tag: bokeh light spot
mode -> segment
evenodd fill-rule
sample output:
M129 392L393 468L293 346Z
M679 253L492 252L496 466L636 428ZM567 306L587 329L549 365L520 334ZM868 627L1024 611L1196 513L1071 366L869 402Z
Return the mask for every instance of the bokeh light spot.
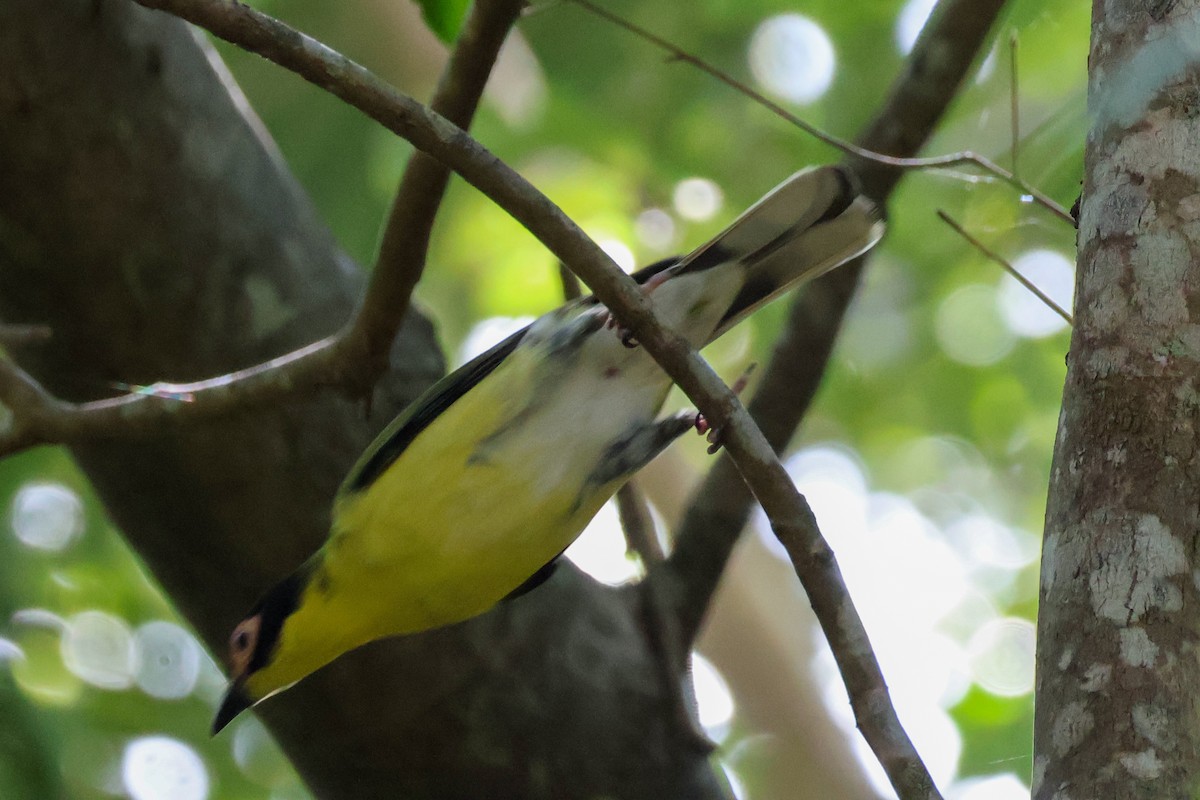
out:
M714 665L698 653L692 653L691 659L693 684L700 723L711 737L718 740L723 739L728 732L734 711L734 700L727 682Z
M251 715L237 724L233 734L231 747L234 760L247 778L264 787L278 788L292 781L292 773L287 762L275 746L263 724Z
M1010 570L1018 570L1030 564L1038 557L1040 538L1017 531L988 516L981 514L971 514L956 520L947 527L946 538L957 550L967 563L975 567L992 567Z
M998 299L1001 315L1010 329L1018 335L1030 338L1040 338L1054 334L1067 327L1067 322L1012 276L1005 275L999 291ZM1063 254L1050 250L1040 249L1027 252L1014 260L1012 267L1069 313L1073 305L1074 275L1073 265Z
M23 650L14 642L4 637L0 637L0 664L6 662L24 658Z
M491 78L488 82L484 98L508 125L519 130L528 130L538 122L544 109L547 92L545 76L535 54L520 31L514 31L505 41L499 52Z
M649 249L662 252L675 246L677 239L677 228L674 220L668 212L660 208L649 208L641 212L637 217L634 224L634 231L640 243Z
M62 639L67 623L63 618L46 609L26 608L17 610L12 616L14 642L22 654L8 663L12 674L22 692L40 704L67 707L75 703L83 689L83 683L63 665Z
M71 673L88 683L104 689L121 690L131 686L138 663L138 653L132 632L124 620L104 612L92 610L79 613L67 620L61 643L63 662Z
M60 483L27 483L16 493L11 506L10 516L12 529L17 538L24 544L35 549L54 552L63 550L81 535L84 529L84 515L82 502L75 492Z
M937 310L935 322L935 336L940 347L953 361L972 366L986 366L997 362L1010 351L1014 343L1013 336L998 314L995 288L982 284L970 284L957 289L942 301Z
M533 322L535 318L531 316L508 317L498 316L484 319L475 324L464 339L459 352L459 364L465 363L483 353L509 336Z
M755 78L768 92L793 102L804 104L817 100L829 89L835 72L836 58L832 42L822 27L812 20L801 15L788 13L770 18L759 25L751 40L749 54L750 68Z
M201 649L191 634L176 624L165 621L153 621L138 627L134 639L140 653L140 660L135 679L138 686L148 695L162 699L178 699L188 696L195 687L199 676L201 661Z
M599 238L598 243L602 250L626 273L632 272L636 264L633 252L625 243L618 239L610 238Z
M12 615L11 619L13 623L24 627L35 628L60 633L65 630L67 623L61 616L47 609L31 607L16 610Z
M121 769L123 782L132 800L205 800L209 795L209 777L202 759L191 747L175 739L164 736L149 736L130 741L123 754Z
M676 186L673 193L673 202L676 212L684 219L695 222L701 222L712 218L720 209L723 203L723 194L715 182L704 178L695 177L681 180Z
M952 786L947 794L947 800L1029 800L1030 789L1014 773L1004 773L999 775L992 775L971 778L958 782Z
M911 51L921 31L936 5L938 0L908 0L897 17L895 32L895 40L900 53L906 55Z
M637 562L628 555L614 502L607 502L591 521L580 536L565 550L565 555L577 566L597 580L610 585L618 585L634 579L640 574Z
M1022 618L1008 617L994 620L986 624L971 637L967 647L971 669L977 683L990 693L1004 697L1018 697L1033 691L1034 679L1034 663L1035 629L1031 622Z

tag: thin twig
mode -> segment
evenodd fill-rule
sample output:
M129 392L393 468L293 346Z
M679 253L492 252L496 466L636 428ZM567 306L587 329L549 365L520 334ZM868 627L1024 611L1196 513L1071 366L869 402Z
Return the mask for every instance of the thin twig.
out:
M639 600L643 626L650 651L671 706L671 716L679 735L699 752L710 754L716 747L699 722L694 694L689 680L685 685L684 676L691 677L688 647L681 639L660 584L652 581L642 581L632 588Z
M985 245L976 237L971 234L956 221L946 211L938 209L937 216L986 257L1000 266L1047 306L1065 320L1069 325L1073 325L1073 317L1051 298L1013 267L1011 263Z
M634 479L619 488L615 498L619 519L627 544L627 550L637 555L647 567L660 563L664 560L665 555L657 536L654 523L642 493L638 489Z
M910 156L921 150L955 96L1003 6L1003 0L942 0L926 25L885 101L858 139L864 150ZM793 302L791 313L750 405L772 445L781 451L791 439L818 390L846 309L855 294L861 263L844 266L810 287ZM672 552L664 565L649 577L675 586L676 614L685 637L694 637L738 536L750 516L750 494L730 459L721 458L693 495ZM881 674L848 664L839 668L862 734L888 772L901 797L921 796L922 788L905 782L903 771L911 752L883 734L872 717L875 701L884 701L887 691ZM898 183L899 170L871 159L854 163L868 194L883 204ZM810 593L810 577L803 572L803 555L788 538L797 572ZM818 620L824 629L829 629L818 608ZM839 647L832 648L840 663Z
M370 387L387 367L389 350L402 322L412 292L423 272L435 218L452 173L445 165L421 151L415 151L408 162L393 201L375 265L360 309L346 334L349 339L362 342L364 358L368 363L361 380L363 390ZM501 47L521 11L525 0L476 0L464 24L429 107L463 130L468 130Z
M54 398L12 361L0 360L0 404L9 423L0 428L0 454L8 454L43 443L70 443L99 438L126 436L155 431L160 426L181 420L190 422L213 418L256 403L266 403L337 380L337 374L343 361L338 350L339 339L333 336L259 365L202 381L180 384L161 382L145 387L146 391L128 392L112 398L75 404Z
M577 299L582 296L582 287L578 278L566 265L559 262L559 274L564 300L569 301Z
M687 640L683 637L660 582L645 580L632 589L640 600L642 624L650 651L671 706L671 714L678 732L701 752L710 753L715 746L698 722L694 700L682 678L689 665ZM616 493L615 502L628 553L637 554L646 568L662 563L665 557L648 506L634 479L623 485Z
M403 319L409 296L423 266L430 231L449 173L442 164L418 152L406 169L363 303L350 324L338 334L263 363L201 381L179 384L161 382L108 399L84 403L69 403L55 399L12 362L0 362L0 399L12 421L0 429L0 456L42 443L61 443L147 432L167 423L191 422L220 416L235 410L328 386L345 387L360 393L372 384L386 365L387 354ZM485 0L474 5L448 63L434 101L465 124L470 121L503 40L520 12L521 0ZM28 332L31 338L40 331L32 325Z
M1020 119L1019 114L1019 68L1018 63L1019 41L1017 32L1013 30L1010 34L1010 120L1012 172L1015 179L1019 179Z
M971 165L1009 184L1064 221L1074 226L1074 222L1067 210L1040 191L984 156L968 151L932 157L895 157L867 149L833 135L805 121L747 85L695 55L624 18L587 0L566 0L615 25L624 29L670 53L673 61L688 63L751 99L776 115L821 141L847 154L864 160L899 169L943 169L960 166Z
M642 601L643 627L665 691L671 702L672 713L678 732L702 752L711 752L715 746L698 722L694 703L681 678L688 664L688 645L681 632L661 587L658 581L641 581L635 589ZM647 568L663 562L664 555L648 505L632 479L618 490L615 501L628 552L636 554Z

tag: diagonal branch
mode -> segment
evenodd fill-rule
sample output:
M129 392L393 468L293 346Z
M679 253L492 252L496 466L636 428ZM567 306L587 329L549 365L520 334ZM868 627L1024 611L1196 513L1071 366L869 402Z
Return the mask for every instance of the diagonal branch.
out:
M412 292L423 273L434 220L452 173L445 165L421 151L415 151L407 164L389 215L374 270L361 306L345 337L363 349L364 371L358 376L364 388L369 388L387 366L387 353L399 329ZM501 47L523 7L524 0L476 0L460 34L429 108L464 130L468 130Z
M0 318L47 323L55 339L21 354L22 365L57 394L124 376L143 385L161 374L204 377L263 360L330 334L349 318L365 284L270 148L212 58L211 46L182 21L123 0L48 0L35 4L0 2L0 106L32 98L18 125L0 124L0 158L6 177L0 210L6 221L0 243ZM670 724L665 697L638 622L636 596L600 585L567 564L535 594L450 630L376 643L346 656L260 711L317 798L357 800L452 797L526 798L548 793L579 798L723 798L711 766ZM144 439L87 443L72 448L113 518L176 607L214 649L222 648L229 628L267 586L313 551L328 533L328 502L347 468L384 421L441 373L433 329L413 304L375 399L379 412L371 416L329 391L203 424L166 428ZM270 318L246 317L249 291L268 290Z
M1009 261L987 246L982 241L967 230L944 210L940 209L936 212L938 217L968 242L972 246L988 259L997 264L1044 304L1058 315L1069 325L1074 325L1073 316L1015 268Z
M649 42L670 54L672 59L691 65L745 96L811 136L853 158L880 166L900 169L947 169L963 166L970 166L1007 183L1062 220L1073 226L1074 220L1066 209L1032 185L1020 179L1014 171L1007 170L986 157L970 151L965 151L929 157L895 156L868 146L847 141L827 132L792 113L742 81L715 67L700 57L614 13L597 5L589 0L569 0L589 12ZM910 57L909 64L919 63Z
M137 392L97 401L76 404L55 398L32 377L10 360L0 360L0 413L9 423L0 427L0 454L6 454L44 443L74 443L100 438L151 432L186 415L189 422L213 418L247 406L249 402L268 403L306 387L315 387L326 381L341 362L336 356L337 337L329 337L269 361L205 381L182 384L158 383ZM190 402L197 394L203 394L203 402Z
M659 325L644 293L566 215L518 174L449 122L383 83L357 64L273 19L248 8L198 0L141 0L142 5L171 11L244 48L260 54L328 90L451 167L523 225L586 282L724 436L724 443L781 540L801 548L807 559L800 573L847 681L856 686L880 672L861 621L848 598L832 553L816 528L810 509L796 490L770 446L736 397L681 336ZM857 706L860 722L901 798L940 797L928 773L900 725L886 692L869 692Z
M881 111L859 140L864 149L907 157L918 152L951 102L1002 7L1004 0L944 0L925 28ZM749 407L775 451L784 449L814 398L847 307L856 290L862 261L837 271L810 286L792 305L790 316ZM684 641L693 641L737 538L750 516L752 497L731 460L721 458L693 496L669 561L651 579L674 584L675 609ZM886 762L888 742L877 739L875 727L864 718L887 689L881 674L845 664L833 648L861 730L881 760ZM867 158L856 163L868 192L881 203L893 191L902 171ZM780 536L813 603L811 583L823 584L822 578L805 575L816 569L802 540Z
M913 48L903 74L897 79L882 109L858 140L864 149L907 156L918 153L954 97L1004 4L1004 0L943 0ZM846 310L856 291L862 266L861 259L810 285L793 303L788 320L749 407L775 451L780 453L794 434L817 392ZM698 488L678 533L665 580L679 582L676 607L682 629L688 640L693 639L740 531L749 519L752 499L732 464L721 458ZM868 194L881 203L887 200L903 172L871 160L854 163Z

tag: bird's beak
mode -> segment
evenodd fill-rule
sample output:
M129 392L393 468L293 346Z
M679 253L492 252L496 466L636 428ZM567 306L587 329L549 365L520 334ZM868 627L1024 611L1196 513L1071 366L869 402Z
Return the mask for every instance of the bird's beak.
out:
M212 724L212 735L216 735L243 711L252 705L252 700L244 690L242 679L236 679L230 683Z

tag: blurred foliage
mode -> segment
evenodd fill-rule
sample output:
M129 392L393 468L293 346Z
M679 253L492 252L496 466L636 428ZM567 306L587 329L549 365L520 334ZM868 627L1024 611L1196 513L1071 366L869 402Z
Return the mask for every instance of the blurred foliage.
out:
M796 447L832 442L855 457L872 495L906 497L954 552L977 546L953 523L974 514L1032 541L1041 526L1069 332L1023 336L1004 314L1003 273L936 220L935 209L946 209L995 251L1014 257L1032 250L1058 251L1073 263L1074 232L1000 184L944 171L910 174L890 205L890 236L876 255L819 399ZM29 546L5 531L0 538L0 797L190 797L196 766L176 748L156 751L165 793L129 784L142 742L181 744L196 756L208 790L196 797L291 799L306 794L256 722L248 719L215 740L206 733L222 676L206 655L188 692L169 700L145 690L143 654L124 650L151 621L181 623L129 553L63 452L41 449L0 463L0 502L15 510L25 488L50 483L82 498L80 532L57 551ZM498 155L513 164L602 242L623 245L640 264L700 242L791 171L838 155L727 88L570 3L535 3L510 45L473 132ZM1016 0L992 49L965 87L928 152L972 149L1007 163L1009 142L1008 33L1020 35L1021 173L1067 207L1078 193L1082 162L1088 5L1072 0ZM826 31L837 59L831 85L819 100L796 108L807 120L849 138L870 118L902 63L896 30L900 0L811 0L801 7L772 0L680 4L615 0L609 7L754 85L747 56L760 24L776 15L801 13ZM387 205L410 148L331 98L270 65L222 45L220 50L293 169L350 255L369 266ZM480 318L539 314L561 301L557 264L532 237L460 180L451 186L418 300L434 312L447 350L455 354ZM429 95L443 52L412 5L381 0L350 4L264 0L257 4L333 45L418 97ZM963 740L958 776L1011 772L1028 780L1032 695L998 696L975 683L956 695L947 710ZM974 567L968 572L994 617L1034 618L1037 562L1026 559L1017 566ZM724 375L737 375L751 360L762 360L784 313L779 305L758 316L707 354ZM693 176L718 186L724 204L706 220L687 219L675 208L674 189ZM460 19L459 2L424 1L421 7L442 38L450 38ZM70 632L103 621L92 666L71 655ZM751 798L771 760L752 753L734 763ZM974 627L946 616L941 632L967 649ZM756 732L735 722L722 751L735 754ZM658 208L669 224L651 236L640 213ZM158 656L164 669L187 661L183 650Z
M454 41L464 20L466 11L470 4L467 0L418 0L425 21L433 32L443 41L449 43Z

